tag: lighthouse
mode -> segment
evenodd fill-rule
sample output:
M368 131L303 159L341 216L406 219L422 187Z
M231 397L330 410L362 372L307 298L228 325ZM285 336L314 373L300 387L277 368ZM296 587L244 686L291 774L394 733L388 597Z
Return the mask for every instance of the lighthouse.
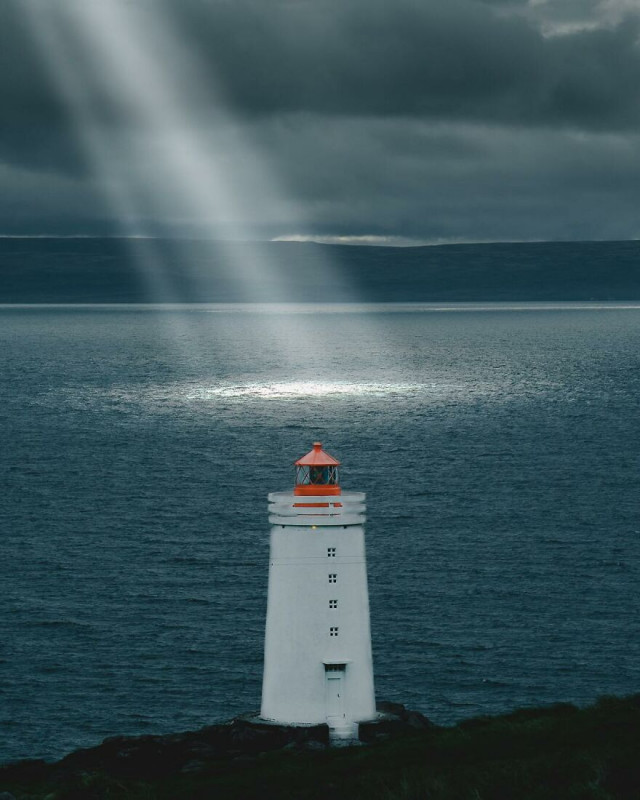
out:
M376 715L371 644L364 529L365 493L342 491L339 481L339 461L324 451L317 441L309 453L295 462L295 485L292 491L269 493L270 559L261 714L262 719L286 725L328 724L332 738L356 738L358 723L374 719Z

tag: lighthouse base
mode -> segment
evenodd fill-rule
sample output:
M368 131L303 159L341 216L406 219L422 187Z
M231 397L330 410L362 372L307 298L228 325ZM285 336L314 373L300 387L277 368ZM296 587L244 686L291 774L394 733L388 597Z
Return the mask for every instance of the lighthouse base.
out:
M332 746L342 746L359 744L359 724L354 722L335 726L326 723L318 724L305 724L301 723L289 724L263 718L257 715L245 718L254 726L285 732L291 737L291 741L303 745L312 741Z
M368 719L331 726L327 723L285 723L263 718L257 713L247 715L237 718L237 722L248 723L252 729L270 733L266 738L281 742L280 746L293 745L298 747L314 749L328 745L338 747L368 744L434 728L433 723L419 712L406 709L402 704L382 701L378 703L375 715Z
M345 743L353 743L359 741L359 728L358 723L350 723L333 727L329 724L329 736L330 744L335 745L339 745Z

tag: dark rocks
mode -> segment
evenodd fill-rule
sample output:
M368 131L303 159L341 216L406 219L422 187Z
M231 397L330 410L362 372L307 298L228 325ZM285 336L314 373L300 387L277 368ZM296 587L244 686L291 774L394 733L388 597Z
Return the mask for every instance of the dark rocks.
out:
M401 720L408 726L417 730L425 730L434 727L433 723L429 719L419 712L407 710L401 716Z
M207 767L206 763L202 761L193 760L188 762L181 768L180 773L183 774L198 774L206 771Z
M254 716L245 716L224 724L210 726L199 731L161 736L110 737L96 747L79 750L52 764L41 761L25 761L0 768L0 779L17 783L47 780L59 785L77 781L80 776L97 773L115 778L154 781L181 774L195 774L205 772L218 765L254 762L261 754L287 747L293 750L324 749L329 744L329 730L327 725L291 727L267 723Z
M406 711L404 704L397 703L390 701L378 701L376 704L376 709L378 713L388 714L392 715L399 716Z
M244 752L251 752L255 753L280 749L289 746L307 749L317 746L329 746L329 727L325 724L293 727L275 724L263 721L256 716L246 716L234 719L231 725L231 741L242 744Z
M109 779L129 779L137 781L156 781L180 775L193 775L217 771L233 764L252 764L269 752L285 750L293 754L308 751L322 751L330 746L329 729L326 724L293 727L269 723L254 715L246 715L224 724L209 726L198 731L160 736L110 737L95 747L76 751L54 764L35 759L0 767L0 781L9 784L32 784L45 780L54 786L79 786L80 797L90 798L89 786L93 776L104 776ZM434 727L421 713L406 710L401 704L380 703L378 719L359 725L359 741L351 744L368 743ZM9 792L0 793L0 800L16 800Z
M364 743L369 743L407 735L420 731L424 731L435 728L434 724L419 712L408 710L402 704L385 701L377 703L378 719L359 724L359 740Z
M2 766L0 766L0 779L3 781L19 783L24 782L36 782L45 778L48 774L52 765L41 759L25 759Z

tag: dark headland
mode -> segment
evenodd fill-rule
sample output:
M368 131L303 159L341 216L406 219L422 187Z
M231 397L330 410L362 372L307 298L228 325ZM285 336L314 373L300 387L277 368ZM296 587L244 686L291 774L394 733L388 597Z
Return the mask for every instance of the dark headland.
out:
M398 248L286 242L217 245L200 241L102 239L96 238L0 238L0 303L39 303L242 302L260 299L282 302L338 302L356 299L361 302L612 301L640 299L640 241L463 244ZM348 287L332 279L332 275L341 275Z
M245 718L187 733L162 736L120 737L109 739L97 747L77 751L57 762L27 761L0 767L0 800L254 800L502 800L637 800L640 796L640 694L624 698L603 697L591 707L580 709L568 704L518 711L501 716L472 718L452 727L439 727L400 706L386 704L387 722L366 728L360 736L367 742L347 747L328 748L326 726L298 730L257 727Z

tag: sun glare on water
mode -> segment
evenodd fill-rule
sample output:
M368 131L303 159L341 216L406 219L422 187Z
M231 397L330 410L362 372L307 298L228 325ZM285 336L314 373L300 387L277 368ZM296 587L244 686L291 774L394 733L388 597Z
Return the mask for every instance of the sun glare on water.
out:
M242 398L246 397L282 399L292 399L304 397L312 397L321 398L335 396L356 396L369 395L380 396L392 394L404 394L415 392L418 387L407 384L361 383L314 381L292 381L288 382L264 383L255 383L214 387L204 387L193 390L186 395L186 400L204 400L216 398Z

